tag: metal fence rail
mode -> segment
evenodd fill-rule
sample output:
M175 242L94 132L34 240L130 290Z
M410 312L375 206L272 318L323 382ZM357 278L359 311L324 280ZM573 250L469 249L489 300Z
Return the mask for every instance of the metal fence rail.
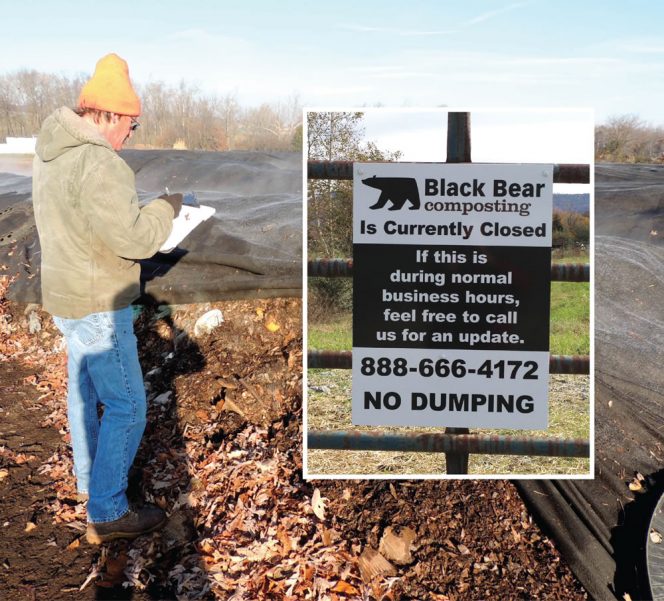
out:
M308 179L353 180L353 161L334 161L308 160L307 165ZM553 183L589 183L590 179L590 166L586 164L554 164Z
M352 277L353 273L353 259L348 258L344 259L340 258L338 259L316 259L308 261L308 277ZM551 277L552 281L582 282L589 282L590 278L590 266L587 264L551 264Z
M308 368L333 369L352 369L352 351L347 351L309 350L307 356ZM549 372L559 374L589 374L590 368L589 356L573 355L551 355L549 359Z
M307 431L308 448L321 449L444 452L446 459L447 474L467 474L469 453L577 457L590 457L590 444L589 440L575 439L471 435L467 428L447 427L444 433L431 434L417 433L394 434L381 432L347 430L326 432L318 431ZM468 113L448 113L447 163L470 163L470 126ZM327 161L309 160L307 164L308 179L353 180L353 161ZM308 277L352 277L354 260L325 258L308 261ZM308 368L350 369L352 365L352 351L313 350L307 353ZM549 362L550 373L567 374L590 374L590 358L586 356L552 355ZM554 164L553 183L590 183L590 166L585 164ZM590 266L586 264L551 264L551 277L552 281L590 282Z
M417 433L395 434L350 430L344 431L310 431L307 438L309 448L316 449L378 451L465 453L576 457L587 457L589 453L589 441L581 439L564 439L484 435L437 433Z

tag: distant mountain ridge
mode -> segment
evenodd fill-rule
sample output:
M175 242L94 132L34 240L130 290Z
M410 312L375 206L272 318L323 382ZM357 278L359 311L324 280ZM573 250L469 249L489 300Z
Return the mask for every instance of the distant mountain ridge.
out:
M582 194L567 194L553 193L553 208L558 210L575 212L580 213L585 213L589 211L589 194L586 193Z

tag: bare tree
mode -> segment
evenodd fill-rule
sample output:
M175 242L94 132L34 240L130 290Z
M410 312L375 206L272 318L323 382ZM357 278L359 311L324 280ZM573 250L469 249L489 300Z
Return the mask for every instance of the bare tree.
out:
M174 87L158 81L136 86L143 105L142 126L131 140L131 145L138 147L167 148L177 147L206 150L250 149L257 150L301 150L301 110L297 96L272 104L264 103L258 107L246 109L240 106L234 93L220 98L212 95L204 96L197 87L182 81ZM33 70L23 70L0 76L0 137L36 135L44 119L59 106L75 106L81 87L87 79L85 74L72 78L43 73Z
M308 185L309 228L308 232L310 253L324 257L343 256L352 256L352 183L347 181L309 180ZM372 142L365 142L362 121L364 115L360 112L309 112L307 116L308 134L308 158L322 160L387 161L399 160L401 153L397 151L392 153L382 151Z
M595 132L595 155L597 160L620 162L651 162L664 160L664 128L649 126L635 115L630 114L611 117L605 124L597 126Z

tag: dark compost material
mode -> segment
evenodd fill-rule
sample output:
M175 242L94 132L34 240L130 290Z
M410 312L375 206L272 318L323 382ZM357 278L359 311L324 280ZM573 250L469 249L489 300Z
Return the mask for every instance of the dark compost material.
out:
M217 208L214 217L200 225L170 254L159 253L152 258L141 262L144 291L163 303L186 303L245 298L259 298L302 295L302 225L301 156L297 153L163 151L153 150L127 150L120 153L136 173L136 183L140 201L147 201L163 193L166 187L172 192L195 191L200 202ZM14 301L40 303L40 251L31 204L31 177L0 172L0 264L8 265L8 272L26 274L12 285L10 296Z
M649 522L664 487L664 233L664 166L600 164L595 169L595 437L596 460L594 480L521 481L516 485L542 527L550 534L572 569L594 599L622 599L626 592L634 599L650 599L646 564L646 546Z

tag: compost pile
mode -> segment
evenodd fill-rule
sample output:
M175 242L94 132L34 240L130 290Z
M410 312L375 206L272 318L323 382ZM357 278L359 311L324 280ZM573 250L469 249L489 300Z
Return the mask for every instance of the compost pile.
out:
M512 484L504 481L433 481L411 482L303 481L301 451L301 300L269 299L190 305L144 307L136 322L141 360L148 388L149 406L148 427L130 478L130 497L158 503L170 516L163 532L95 547L84 541L85 507L76 501L65 411L66 357L61 337L47 315L34 306L17 305L6 300L6 275L0 307L0 353L2 380L0 455L1 597L11 599L191 599L276 600L413 599L450 600L473 599L583 599L587 597L550 542L532 521ZM202 314L219 308L225 320L210 333L194 336L194 324Z
M413 599L439 601L478 599L587 599L586 593L527 512L513 484L503 481L303 481L302 476L302 424L301 221L301 158L294 153L189 153L174 151L128 151L122 154L136 172L139 194L144 200L164 191L195 190L202 202L217 207L215 218L186 239L181 252L144 262L145 297L135 325L149 399L148 426L129 482L129 498L157 503L170 517L162 532L97 547L84 541L85 507L76 501L66 416L66 355L62 339L49 316L32 303L39 301L39 250L30 203L30 177L0 173L0 572L0 599L187 599L320 601ZM224 320L209 333L196 333L195 323L210 310L220 310Z

